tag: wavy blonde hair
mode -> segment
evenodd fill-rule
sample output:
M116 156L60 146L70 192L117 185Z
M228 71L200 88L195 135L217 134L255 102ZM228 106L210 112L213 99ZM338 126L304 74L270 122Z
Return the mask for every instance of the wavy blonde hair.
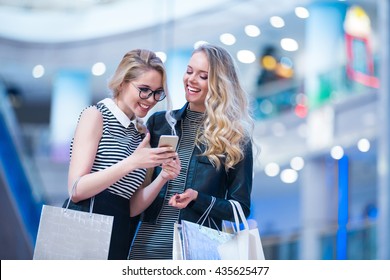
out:
M244 158L244 147L248 142L252 142L252 138L254 123L249 108L249 101L247 93L243 90L237 74L237 68L232 57L224 48L209 44L204 44L195 49L193 53L200 52L204 52L208 59L209 64L208 75L208 86L209 90L205 100L206 109L203 130L198 136L198 142L205 144L206 150L202 155L207 156L212 163L219 169L223 165L226 171L227 171Z
M163 88L166 94L165 102L166 100L167 106L169 110L172 106L170 97L168 93L167 81L167 77L165 67L161 59L152 51L144 49L136 49L128 52L124 55L116 70L114 74L111 78L108 83L108 87L111 91L114 99L120 94L120 87L123 82L129 82L134 80L147 71L154 70L160 73L162 77ZM147 129L146 128L143 123L143 120L137 117L136 121L138 129L142 131Z

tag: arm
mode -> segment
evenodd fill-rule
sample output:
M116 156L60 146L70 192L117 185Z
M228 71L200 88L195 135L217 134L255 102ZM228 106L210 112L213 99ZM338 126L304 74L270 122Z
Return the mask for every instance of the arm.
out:
M226 190L226 199L222 197L217 198L217 200L210 213L210 216L225 220L233 220L233 215L232 208L228 200L231 199L238 201L241 205L246 216L249 216L250 212L250 197L252 188L253 172L253 159L251 142L244 149L244 156L243 160L236 164L233 169L229 170L226 182L224 187ZM210 204L211 200L211 196L209 192L202 191L198 191L189 188L182 194L174 196L169 201L170 205L182 209L186 207L190 207L193 210L199 213L203 213ZM214 186L210 186L211 189Z
M145 187L139 188L133 195L130 202L130 217L136 216L144 211L154 200L157 196L163 186L170 180L174 179L179 175L181 167L179 158L178 157L171 162L166 163L162 165L162 170L156 178L150 184Z
M172 160L176 153L168 148L158 148L152 149L147 147L150 137L148 134L133 154L128 157L105 169L97 172L91 173L92 166L96 156L96 152L103 132L103 118L99 110L95 107L91 107L83 111L76 129L73 145L72 157L70 163L68 177L68 191L71 192L72 185L77 178L82 177L78 183L76 191L71 199L75 202L89 198L101 192L113 184L121 178L135 169L140 168L150 168Z
M229 170L227 185L226 199L217 197L217 199L210 214L211 217L215 217L220 219L233 221L234 218L231 203L227 200L234 200L240 203L246 217L250 216L251 196L253 180L253 158L252 143L250 140L244 148L244 158L240 162L235 165L233 169ZM211 200L210 196L204 193L199 193L197 200L200 202L210 204ZM193 208L197 209L198 205L194 202Z

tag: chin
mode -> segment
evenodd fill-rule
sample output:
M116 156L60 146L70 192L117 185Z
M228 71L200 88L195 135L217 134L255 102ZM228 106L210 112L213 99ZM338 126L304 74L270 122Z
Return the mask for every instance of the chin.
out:
M196 101L198 99L198 95L196 94L188 94L187 92L186 97L187 101L192 102Z
M145 117L148 113L149 111L146 112L142 110L138 110L136 114L137 117L141 118Z

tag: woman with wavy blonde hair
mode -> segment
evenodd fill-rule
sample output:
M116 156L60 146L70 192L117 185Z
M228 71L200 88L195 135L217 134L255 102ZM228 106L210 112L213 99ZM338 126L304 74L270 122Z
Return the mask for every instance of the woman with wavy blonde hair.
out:
M206 114L206 118L203 125L203 133L199 135L199 141L207 147L204 153L216 166L218 169L222 164L227 171L244 158L244 147L251 138L251 132L253 128L253 123L249 113L249 104L246 92L242 89L233 60L226 50L213 45L201 45L194 53L203 52L207 57L209 62L208 91L205 101Z
M183 79L187 103L180 109L169 112L156 112L148 120L147 124L151 137L150 143L152 147L156 147L160 135L175 133L180 139L177 151L181 164L181 169L179 175L165 184L151 205L144 211L140 225L130 251L130 259L172 259L173 232L174 224L182 219L196 223L212 202L216 198L208 217L215 222L207 226L221 228L223 220L234 220L232 208L228 200L235 200L240 203L246 216L250 214L250 198L252 187L253 159L252 150L252 133L253 123L250 115L248 98L239 81L234 61L229 53L224 49L216 45L205 44L194 50L188 64ZM153 174L154 179L161 171L161 167L156 167Z

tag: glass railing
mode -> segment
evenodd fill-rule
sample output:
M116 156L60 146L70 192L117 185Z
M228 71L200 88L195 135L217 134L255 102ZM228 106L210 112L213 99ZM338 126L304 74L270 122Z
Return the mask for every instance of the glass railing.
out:
M362 224L348 229L347 232L347 245L346 260L375 260L377 252L376 241L376 236L377 236L375 223L369 222L362 222ZM262 241L265 258L269 260L299 260L300 235L298 233L287 236L283 235L271 236L262 236ZM321 255L317 257L320 260L337 260L337 228L333 228L325 232L320 237Z
M353 226L348 229L347 234L346 259L351 260L372 260L376 259L377 250L376 245L376 240L377 236L375 223L367 222L362 222L362 224ZM337 259L337 231L330 231L322 236L321 241L322 259L327 260L332 260Z
M262 236L262 241L265 258L267 260L299 260L299 235L295 234L287 236L282 234L277 236Z

